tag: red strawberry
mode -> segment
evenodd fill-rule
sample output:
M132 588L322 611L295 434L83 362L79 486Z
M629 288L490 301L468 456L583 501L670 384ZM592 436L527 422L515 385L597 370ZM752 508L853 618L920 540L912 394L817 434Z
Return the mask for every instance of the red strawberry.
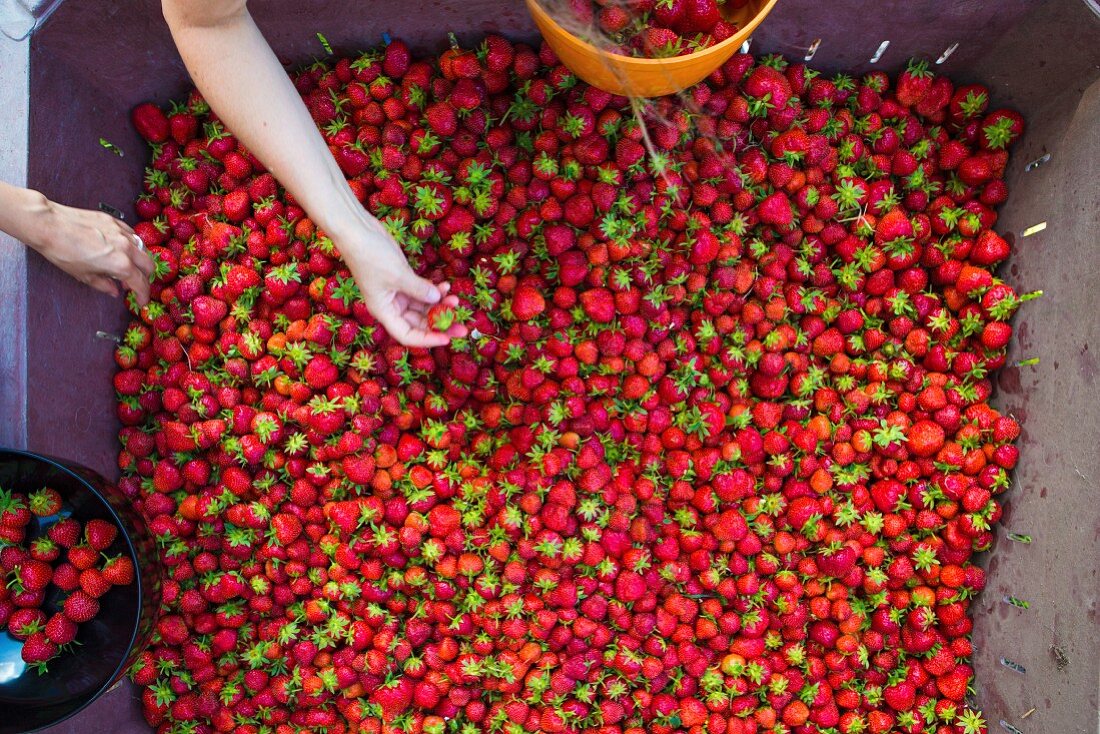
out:
M27 505L26 499L23 495L9 491L11 490L0 489L0 525L12 528L23 528L30 522L33 516Z
M430 329L440 332L446 332L450 327L456 323L456 311L453 306L442 304L433 305L428 311L427 316L427 322Z
M98 553L95 549L88 545L78 545L69 549L67 556L67 560L78 570L83 571L91 568L95 566L98 560Z
M970 261L977 265L989 267L1006 259L1010 253L1010 247L1004 239L991 230L983 230L978 236L976 243L971 249L969 256Z
M912 710L915 703L916 695L916 691L911 683L905 681L901 682L883 689L883 697L887 704L896 711L901 712L908 712Z
M80 571L71 564L67 562L63 562L54 568L52 583L64 592L72 591L79 587L79 579Z
M30 556L35 559L46 562L51 562L57 559L60 555L60 547L47 537L40 537L32 541L30 548Z
M23 644L21 651L21 656L24 662L30 665L41 664L45 663L57 655L58 651L56 644L49 640L44 632L37 632L29 637Z
M11 612L7 622L8 632L18 640L25 640L32 635L41 631L46 623L46 614L37 608L19 608Z
M215 328L228 312L228 307L226 303L208 295L199 295L191 304L195 325L207 328Z
M60 494L55 490L49 487L45 487L41 489L31 492L28 498L28 506L31 512L37 516L42 517L46 517L56 514L61 511L62 501Z
M959 164L958 171L959 178L966 184L970 186L978 186L993 178L994 174L990 159L984 155L975 155L965 159Z
M683 28L686 20L688 8L688 0L656 0L653 9L653 23L677 31Z
M99 611L99 604L97 600L82 590L72 592L63 605L63 613L71 620L79 624L93 620Z
M989 114L982 120L980 128L979 143L984 150L1002 150L1008 148L1024 133L1025 125L1023 118L1019 113L1014 110L998 109Z
M112 522L96 518L88 521L85 525L85 537L86 541L91 548L101 552L106 550L114 541L118 534L118 529Z
M527 286L519 286L513 295L511 310L513 317L517 320L523 322L529 321L535 318L545 310L545 302L541 293L533 287Z
M134 108L131 113L131 120L138 133L148 142L156 144L163 143L169 138L170 130L168 118L160 108L151 103L143 103Z
M397 679L378 687L370 695L370 700L381 708L381 718L383 722L389 723L405 712L412 701L413 691L413 684L409 678L402 676Z
M900 103L909 107L917 105L932 88L934 74L929 70L927 61L912 59L905 70L899 76L896 83L895 92L897 98Z
M874 239L877 245L883 245L904 240L911 240L914 234L912 224L902 209L898 208L889 211L876 222Z
M952 122L960 126L971 120L976 118L983 114L988 106L989 96L988 90L984 86L977 84L971 84L958 87L953 94L949 104L949 112Z
M970 675L969 671L963 666L957 666L952 672L937 678L936 683L937 688L944 697L949 699L958 703L962 703L966 696L969 683Z
M782 231L790 230L794 225L794 214L792 204L788 197L783 192L776 192L768 196L760 202L757 208L757 214L762 222L773 226Z
M62 613L59 612L50 617L44 628L44 632L47 639L55 645L59 646L71 643L75 638L78 629L77 624Z
M102 570L102 576L105 581L114 586L125 586L131 584L134 580L135 574L132 560L126 556L120 556L107 561Z
M680 55L684 47L682 37L670 28L651 28L645 29L639 37L639 45L645 56L652 58L667 58Z
M91 568L81 572L79 578L79 584L81 589L92 598L98 598L104 594L110 589L111 585L104 577L102 572L95 568Z
M935 455L944 444L945 436L944 428L932 421L924 420L915 423L908 429L907 438L909 451L920 457L929 457Z
M786 107L791 95L791 89L790 84L785 75L770 66L756 66L743 84L744 92L749 96L768 103L772 108L779 109Z
M17 568L17 572L24 588L30 591L41 591L49 585L53 575L53 570L48 562L29 558L21 563Z
M616 313L614 297L610 290L600 288L584 291L580 296L580 302L586 316L595 323L610 323L614 320Z
M683 33L711 33L717 24L722 20L716 0L687 0Z

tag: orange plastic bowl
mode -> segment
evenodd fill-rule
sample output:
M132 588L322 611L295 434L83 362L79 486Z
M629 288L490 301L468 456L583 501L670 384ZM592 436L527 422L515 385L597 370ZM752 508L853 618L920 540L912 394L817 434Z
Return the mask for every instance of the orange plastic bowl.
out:
M682 56L658 59L637 58L608 52L598 48L563 28L536 0L525 0L528 8L543 37L565 66L589 84L612 93L636 97L656 97L678 92L701 81L727 61L771 11L777 0L753 0L742 8L727 14L726 19L738 25L740 30L733 36L711 47Z

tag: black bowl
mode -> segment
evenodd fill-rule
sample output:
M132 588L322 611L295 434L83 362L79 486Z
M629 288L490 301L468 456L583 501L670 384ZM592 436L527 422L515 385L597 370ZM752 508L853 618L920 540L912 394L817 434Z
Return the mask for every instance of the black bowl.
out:
M32 520L27 541L42 534L61 517L72 516L83 523L94 518L110 521L121 530L108 555L127 554L135 564L135 583L125 587L114 587L100 598L100 613L90 622L80 625L76 640L80 644L49 663L48 672L41 674L21 661L20 643L6 631L0 633L0 734L18 734L50 726L76 714L113 686L125 673L151 634L160 598L160 568L154 540L141 517L117 488L93 471L65 461L21 451L0 449L0 488L27 493L48 485L59 491L64 503L60 515ZM55 611L61 594L52 586L45 604L47 615Z

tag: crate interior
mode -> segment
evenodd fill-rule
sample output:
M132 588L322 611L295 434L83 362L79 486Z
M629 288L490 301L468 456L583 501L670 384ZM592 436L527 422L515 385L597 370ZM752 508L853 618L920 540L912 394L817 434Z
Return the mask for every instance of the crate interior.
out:
M935 68L958 82L981 81L991 86L996 101L1022 110L1030 129L1015 149L1008 178L1011 194L995 228L1015 240L1016 251L1000 274L1021 292L1042 288L1046 295L1022 309L1010 361L1039 356L1038 366L1008 367L1000 374L995 404L1022 420L1021 459L988 564L992 576L976 610L977 702L994 730L1002 720L1023 732L1096 732L1100 635L1097 614L1100 507L1092 498L1100 477L1100 414L1093 403L1100 369L1100 322L1095 318L1099 289L1100 180L1093 171L1100 154L1100 20L1085 0L941 3L933 0L868 4L857 0L782 0L752 40L751 52L803 57L820 40L811 64L830 71L899 70L912 55L943 61ZM104 202L133 218L132 198L139 190L146 152L128 123L128 109L145 99L163 103L184 93L188 83L155 1L65 2L31 40L28 184L67 204L93 208ZM80 461L112 477L116 472L112 342L100 335L119 334L127 318L120 304L79 285L31 253L0 278L4 318L16 320L6 327L0 374L7 375L0 421L11 444ZM379 0L370 4L273 0L251 9L281 59L299 64L323 53L314 33L323 32L337 50L351 51L380 42L383 33L406 38L419 51L437 51L452 30L463 41L493 30L517 39L534 39L533 27L519 0ZM133 690L126 684L56 731L116 730L145 731ZM99 145L102 136L125 152L120 158ZM1027 610L1005 603L1006 595L1029 602ZM1029 544L1008 539L1009 532L1030 536ZM1024 233L1045 222L1045 228L1025 238Z

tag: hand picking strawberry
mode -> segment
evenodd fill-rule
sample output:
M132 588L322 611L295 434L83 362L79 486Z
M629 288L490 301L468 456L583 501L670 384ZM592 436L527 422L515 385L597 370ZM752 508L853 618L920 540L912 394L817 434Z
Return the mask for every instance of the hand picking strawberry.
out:
M465 333L461 325L446 333L429 329L426 319L427 308L443 301L457 306L457 300L447 296L446 284L434 284L414 274L395 239L364 208L353 193L304 104L250 16L244 0L164 0L164 14L180 53L199 90L230 131L273 173L325 233L330 236L354 276L368 309L394 338L407 346L438 347ZM410 60L402 43L391 49L387 63L403 73Z
M68 207L50 200L38 192L0 182L0 230L25 243L63 271L101 292L117 297L120 293L120 283L133 292L139 304L147 304L149 296L149 281L154 271L154 264L134 230L124 223L105 213Z

